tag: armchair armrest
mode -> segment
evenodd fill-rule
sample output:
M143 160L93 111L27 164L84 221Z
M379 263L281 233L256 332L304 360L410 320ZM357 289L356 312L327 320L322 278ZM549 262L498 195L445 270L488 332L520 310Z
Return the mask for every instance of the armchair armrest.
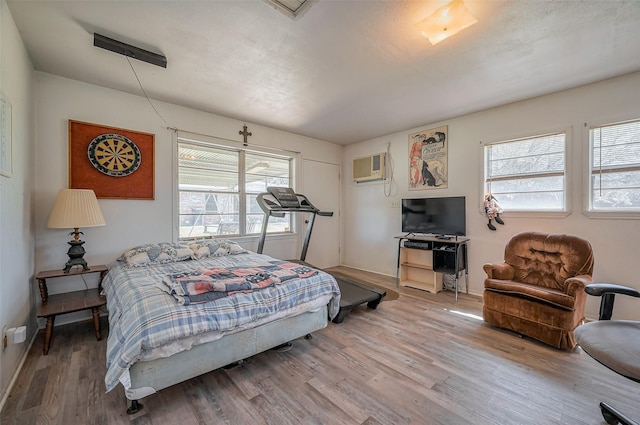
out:
M497 264L484 264L483 268L488 278L498 279L503 280L514 280L515 272L512 266L506 263L501 263Z
M600 296L604 295L608 293L629 295L635 297L640 297L640 292L633 288L628 287L620 285L608 283L593 283L585 287L585 291L590 295L595 296Z
M565 281L565 293L575 298L578 293L584 290L585 292L587 286L592 283L591 276L587 275L580 275L569 278Z
M600 305L599 320L610 320L612 315L615 298L616 293L636 297L640 297L640 292L632 288L620 285L607 283L593 283L595 284L590 284L585 287L585 292L590 295L595 296L600 296L602 297Z

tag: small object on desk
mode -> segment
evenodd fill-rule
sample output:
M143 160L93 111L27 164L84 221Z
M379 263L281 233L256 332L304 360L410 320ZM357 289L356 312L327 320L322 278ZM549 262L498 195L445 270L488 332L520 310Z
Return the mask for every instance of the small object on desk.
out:
M93 316L93 322L97 340L100 341L101 337L99 317L99 308L106 305L106 297L101 295L102 289L102 281L108 270L106 265L91 266L86 270L83 268L73 268L68 272L61 270L54 270L42 271L36 274L36 279L38 283L42 302L37 313L37 317L47 318L47 322L45 330L45 338L43 350L43 354L47 355L49 350L53 331L53 327L56 315L91 309ZM72 292L56 294L49 296L46 280L48 279L82 275L82 274L99 273L98 288L89 289Z

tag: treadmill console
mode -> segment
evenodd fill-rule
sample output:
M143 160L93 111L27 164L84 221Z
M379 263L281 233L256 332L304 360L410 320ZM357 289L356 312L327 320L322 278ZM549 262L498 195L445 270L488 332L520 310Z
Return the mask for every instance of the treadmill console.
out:
M279 203L281 207L288 208L300 208L300 203L296 194L291 187L268 187L267 189L270 194L274 196Z

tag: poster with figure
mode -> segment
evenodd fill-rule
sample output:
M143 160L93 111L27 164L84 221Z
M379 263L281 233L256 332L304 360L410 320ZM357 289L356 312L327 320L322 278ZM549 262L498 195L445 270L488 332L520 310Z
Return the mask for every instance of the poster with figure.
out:
M448 184L448 137L447 126L420 131L409 135L409 190L417 190L441 188L447 188Z

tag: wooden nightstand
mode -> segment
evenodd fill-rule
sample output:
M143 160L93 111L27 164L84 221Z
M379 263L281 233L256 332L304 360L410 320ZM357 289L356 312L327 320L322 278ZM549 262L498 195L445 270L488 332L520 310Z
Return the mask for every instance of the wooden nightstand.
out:
M101 340L99 313L99 308L106 305L106 297L99 295L102 291L102 281L108 270L107 265L95 265L89 267L89 271L81 268L72 269L69 273L64 273L63 270L56 270L42 271L36 274L36 279L38 283L42 302L37 314L38 317L42 317L47 319L43 352L47 356L50 345L55 317L58 315L90 309L92 310L94 327L97 341ZM98 287L97 289L90 289L66 293L57 294L49 296L46 281L48 279L82 275L83 274L100 273Z

